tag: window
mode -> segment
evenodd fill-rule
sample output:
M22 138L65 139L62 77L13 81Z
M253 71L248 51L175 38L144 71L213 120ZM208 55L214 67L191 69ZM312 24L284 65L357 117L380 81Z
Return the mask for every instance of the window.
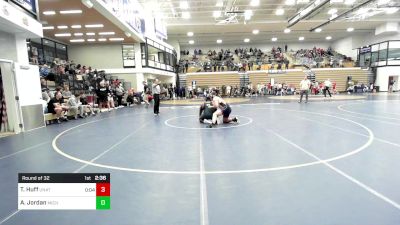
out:
M134 68L135 66L135 54L134 45L122 45L122 50L123 64L124 68Z

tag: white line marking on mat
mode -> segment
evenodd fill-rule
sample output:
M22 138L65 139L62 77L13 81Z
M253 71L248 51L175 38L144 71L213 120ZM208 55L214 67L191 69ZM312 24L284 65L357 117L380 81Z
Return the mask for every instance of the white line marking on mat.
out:
M367 191L379 198L388 203L399 210L400 210L400 205L394 201L390 199L384 195L375 190L359 181L353 177L352 177L341 170L332 165L324 160L321 159L315 155L298 145L289 140L277 133L269 129L263 128L267 131L273 134L289 144L300 150L304 153L313 158L321 162L326 166L344 177L362 188Z
M348 104L344 104L337 106L337 108L338 110L352 114L362 115L365 116L379 118L392 120L396 120L400 121L400 118L387 117L383 116L371 115L372 114L362 113L355 112L348 110L347 110L343 108L345 106L359 104L363 104L361 103L352 103Z
M11 218L20 212L20 210L16 210L16 211L12 213L6 217L2 220L0 221L0 225L5 223L6 222Z
M201 208L201 224L204 225L209 225L208 210L207 190L206 178L205 171L204 162L204 158L202 142L202 138L200 136L199 148L200 168L200 188Z
M170 121L175 120L181 118L194 117L198 117L198 115L188 115L186 116L181 116L175 117L168 119L164 122L166 126L179 129L194 130L207 130L209 131L221 129L231 129L245 126L251 124L253 121L253 119L248 117L237 115L236 116L240 118L245 118L249 121L247 122L242 124L236 125L227 126L223 127L215 127L211 128L203 127L188 127L176 126L169 123Z

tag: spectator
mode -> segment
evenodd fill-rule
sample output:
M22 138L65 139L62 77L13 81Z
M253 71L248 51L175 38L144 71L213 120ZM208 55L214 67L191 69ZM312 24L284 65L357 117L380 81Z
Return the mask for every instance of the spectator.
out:
M110 105L108 100L109 92L110 92L108 88L107 86L106 88L105 82L106 81L102 80L99 85L99 87L96 91L96 94L98 98L99 105L100 111L106 104L107 109L110 110Z
M76 95L71 95L67 102L67 106L69 107L69 112L75 120L76 118L77 120L78 114L80 114L80 118L84 118L83 117L79 111L79 107L80 105L78 104L79 100L79 94L74 94Z
M122 106L122 99L125 93L125 91L123 87L122 88L122 83L118 83L120 84L117 84L117 86L115 90L116 92L118 106Z
M56 115L56 121L57 123L61 123L60 119L62 118L64 121L68 121L68 119L62 115L63 112L67 112L68 111L68 107L63 105L61 92L57 91L55 94L55 97L50 100L47 105L48 113L51 113Z
M64 87L64 91L62 92L62 96L65 98L70 98L72 95L71 91L69 90L69 86L65 85Z

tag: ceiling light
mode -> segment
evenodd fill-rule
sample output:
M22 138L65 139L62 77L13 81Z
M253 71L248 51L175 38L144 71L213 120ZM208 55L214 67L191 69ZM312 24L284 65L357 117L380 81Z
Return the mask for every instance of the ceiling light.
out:
M191 37L192 36L195 34L192 32L187 32L187 36Z
M109 38L110 41L122 41L125 39L123 38Z
M189 12L182 12L182 18L187 19L189 19L191 16Z
M57 26L58 29L67 29L68 27L69 26L62 25L61 26Z
M85 25L86 28L101 28L105 26L102 24L88 24L90 25Z
M345 0L345 4L348 5L352 5L357 1L355 0Z
M272 40L271 41L275 42L279 39L275 37L274 37L270 39Z
M259 0L251 0L250 5L251 6L256 7L254 6L259 6L260 2Z
M300 38L297 40L302 41L306 38L302 37L298 37Z
M194 40L189 40L189 44L194 44Z
M287 28L285 30L284 28L284 33L290 33L291 31L291 29Z
M218 39L220 40L215 41L220 44L221 42L222 44L222 40Z
M294 0L286 0L285 3L285 5L295 5L296 1Z
M385 12L387 13L385 14L393 14L397 12L398 10L399 12L399 8L391 7L393 8L386 8Z
M59 14L81 14L82 12L82 10L64 10L59 12L61 13Z
M115 32L100 32L97 34L102 35L115 35Z
M54 26L45 26L47 27L42 27L43 30L53 30L54 28Z
M330 0L331 5L332 4L339 3L343 3L344 0Z
M246 38L247 39L244 39L245 44L246 43L250 42L250 39Z
M259 30L255 29L257 30L253 30L252 33L256 35L259 34Z
M87 39L88 42L95 42L97 40L95 39Z
M133 35L129 32L125 32L125 34L127 37L131 37Z
M323 30L321 28L317 28L316 30L315 28L315 32L319 33L320 32Z
M245 20L250 20L253 14L253 11L251 10L245 10L244 17L245 15Z
M277 9L275 13L277 15L283 15L285 11L283 10L285 9L279 8L281 9Z
M381 6L379 5L384 5L390 2L390 0L378 0L378 5Z
M183 9L188 9L189 7L189 5L187 1L180 1L180 8Z
M108 39L104 38L99 38L98 41L103 42L104 42Z
M91 8L93 7L93 3L89 0L82 0L82 2L86 7Z
M328 14L332 15L337 13L338 10L335 8L333 8L329 10L328 13Z
M83 33L74 33L74 36L83 36Z
M57 37L69 37L72 35L69 33L59 33L54 35Z
M223 2L222 1L218 1L216 4L216 7L223 7Z
M221 15L221 11L213 11L213 17L216 18L220 17Z
M95 36L95 33L91 32L85 34L88 36Z
M44 11L43 14L46 15L54 15L57 13L54 11Z
M85 42L85 40L83 39L74 39L70 40L70 42Z
M297 4L305 4L309 3L309 0L297 0Z
M326 39L327 40L331 40L333 38L331 36L327 36Z
M351 28L347 28L347 32L351 32L354 31L354 28L350 27Z
M71 28L75 29L79 29L83 26L79 25L72 25Z

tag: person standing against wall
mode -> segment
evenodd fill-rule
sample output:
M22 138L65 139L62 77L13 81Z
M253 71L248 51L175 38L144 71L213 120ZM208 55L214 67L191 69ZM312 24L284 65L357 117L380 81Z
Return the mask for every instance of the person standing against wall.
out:
M160 86L160 82L157 78L152 85L153 90L154 104L154 115L158 115L159 113L160 97L161 88Z

